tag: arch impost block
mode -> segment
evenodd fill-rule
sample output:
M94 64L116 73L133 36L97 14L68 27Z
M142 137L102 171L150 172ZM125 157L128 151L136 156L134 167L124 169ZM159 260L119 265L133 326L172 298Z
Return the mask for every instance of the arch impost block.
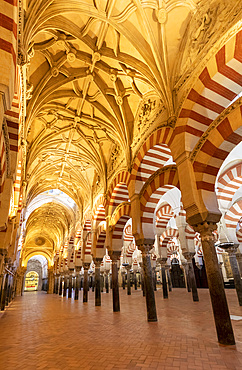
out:
M218 213L212 213L207 211L202 213L197 213L191 216L188 216L187 218L187 222L193 227L195 231L199 232L199 231L195 229L199 228L203 229L205 226L203 225L207 224L209 228L215 228L212 230L216 230L217 229L217 225L216 225L219 221L221 217L221 214L219 210L218 209Z

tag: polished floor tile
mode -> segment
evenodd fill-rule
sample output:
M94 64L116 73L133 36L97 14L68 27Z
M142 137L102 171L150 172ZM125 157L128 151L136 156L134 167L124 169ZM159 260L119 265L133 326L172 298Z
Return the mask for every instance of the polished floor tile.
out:
M170 293L168 301L163 299L161 289L156 292L156 302L159 322L150 324L146 320L146 313L145 300L140 291L132 291L132 296L127 296L125 292L120 288L121 313L112 313L112 294L102 293L102 307L94 307L94 293L89 291L89 303L82 304L82 291L79 301L39 292L27 293L15 299L0 318L0 370L5 369L9 370L16 369L26 370L45 369L57 370L88 369L102 370L107 369L169 369L241 370L242 366L242 320L232 320L236 341L236 346L221 346L217 342L208 290L199 290L200 302L193 302L191 294L184 289L175 289ZM235 290L226 290L231 315L242 316L242 307L238 306Z

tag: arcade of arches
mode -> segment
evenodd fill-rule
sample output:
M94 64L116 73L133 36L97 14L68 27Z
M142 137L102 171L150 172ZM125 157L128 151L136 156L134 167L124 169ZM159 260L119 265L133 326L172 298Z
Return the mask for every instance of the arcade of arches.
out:
M100 306L103 285L112 290L114 312L120 311L119 288L123 283L131 293L131 285L143 289L149 322L157 321L156 298L156 285L161 288L160 294L167 298L172 287L187 287L192 299L199 304L199 287L209 289L218 343L232 346L236 341L233 331L225 291L228 286L237 292L238 305L242 306L242 7L241 0L163 0L67 0L0 0L0 148L0 262L1 310L16 296L22 295L26 273L35 269L36 285L50 293L79 297L79 290L83 290L83 301L87 303L89 284L95 291L95 305Z

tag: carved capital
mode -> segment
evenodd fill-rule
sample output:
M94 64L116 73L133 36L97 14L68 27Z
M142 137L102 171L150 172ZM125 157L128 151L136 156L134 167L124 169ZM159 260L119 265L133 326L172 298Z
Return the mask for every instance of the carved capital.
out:
M110 258L111 258L113 263L116 263L119 259L121 255L121 251L109 251Z
M196 252L184 252L183 255L185 259L189 262L191 262L193 257L194 257L195 253Z
M194 225L193 227L196 232L200 233L201 241L214 241L214 237L213 230L214 232L217 228L217 227L216 223L210 222L205 221L200 224Z
M95 258L93 259L95 266L96 267L100 267L102 260L102 258Z

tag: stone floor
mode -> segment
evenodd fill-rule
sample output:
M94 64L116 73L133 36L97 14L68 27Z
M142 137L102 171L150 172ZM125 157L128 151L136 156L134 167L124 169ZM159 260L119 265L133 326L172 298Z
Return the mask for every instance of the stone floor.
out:
M24 293L23 297L17 297L0 318L0 370L24 369L22 370L49 369L55 370L90 369L145 369L217 369L242 370L242 320L232 321L236 339L237 345L228 347L222 346L217 343L208 290L199 290L200 302L192 302L191 293L187 293L185 289L174 289L167 300L163 300L161 290L156 291L156 300L159 323L147 323L146 318L145 300L140 291L132 291L132 296L127 296L124 291L120 288L121 308L121 313L112 313L112 294L102 293L102 307L94 307L94 293L89 292L89 303L82 304L82 291L78 301L53 295L48 295L43 292ZM242 316L242 308L237 305L235 290L226 290L231 315Z

